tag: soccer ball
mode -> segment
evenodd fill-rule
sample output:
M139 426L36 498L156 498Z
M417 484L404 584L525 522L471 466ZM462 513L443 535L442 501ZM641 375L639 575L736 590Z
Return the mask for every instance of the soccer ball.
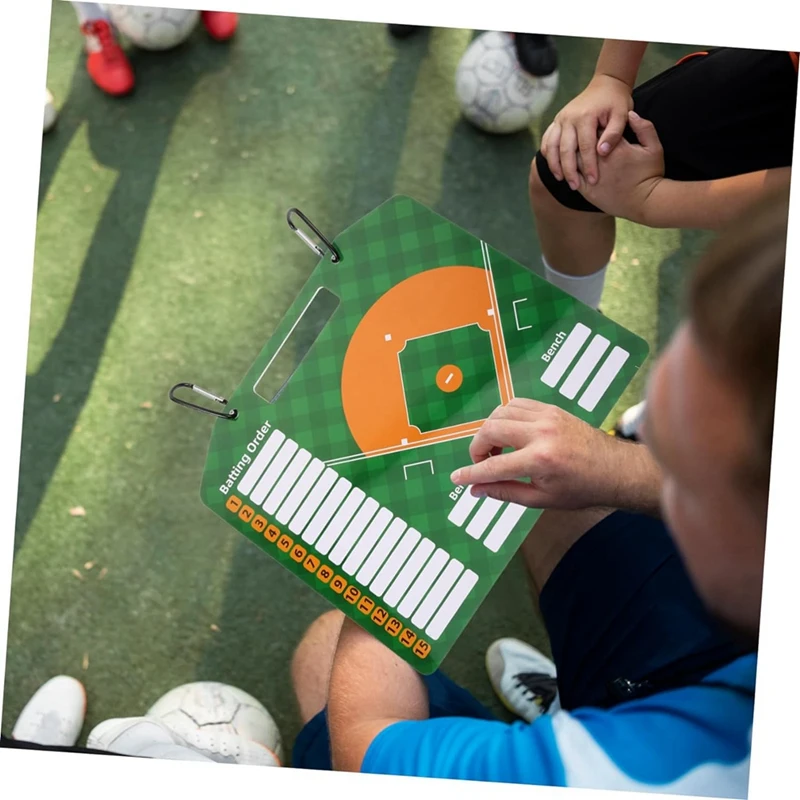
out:
M200 12L195 10L158 8L154 8L126 5L107 4L106 9L110 19L117 30L142 49L158 51L174 48L187 40L195 28L200 18Z
M282 739L276 723L265 707L251 695L235 687L215 682L196 682L180 686L168 692L149 709L146 716L157 718L192 747L218 762L280 766L283 755Z
M518 132L529 126L533 120L544 113L552 101L558 86L558 71L540 79L527 73L519 66L512 34L500 32L485 32L475 39L462 56L456 71L456 92L463 115L473 124L485 132L504 134Z

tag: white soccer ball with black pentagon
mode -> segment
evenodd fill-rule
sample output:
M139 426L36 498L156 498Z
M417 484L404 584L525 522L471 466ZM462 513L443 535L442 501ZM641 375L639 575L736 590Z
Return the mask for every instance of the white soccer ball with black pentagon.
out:
M221 683L204 681L186 684L169 691L150 708L145 716L158 718L190 746L218 762L268 766L281 766L283 751L281 734L272 716L259 701L241 689Z
M106 4L106 10L115 28L137 46L145 50L159 51L171 49L185 42L194 30L200 18L200 12L196 10L145 7L128 5Z
M473 124L485 132L500 134L514 133L523 130L546 111L553 99L558 86L558 71L544 77L535 77L524 71L518 62L512 34L492 31L481 34L469 46L462 57L456 71L456 92L463 115Z

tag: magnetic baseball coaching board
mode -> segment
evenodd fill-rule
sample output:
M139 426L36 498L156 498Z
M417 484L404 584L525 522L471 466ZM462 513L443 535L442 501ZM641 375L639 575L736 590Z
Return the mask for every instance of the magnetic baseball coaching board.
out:
M237 417L215 422L202 484L202 501L214 512L425 675L435 671L542 512L483 498L452 486L451 471L470 462L468 447L483 420L499 405L519 396L554 404L599 427L647 357L647 343L412 199L394 196L333 240L340 261L322 260L229 401Z

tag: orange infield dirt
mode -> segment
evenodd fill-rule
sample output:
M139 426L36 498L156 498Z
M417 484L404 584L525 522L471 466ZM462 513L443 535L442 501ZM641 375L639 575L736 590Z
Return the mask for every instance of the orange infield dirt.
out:
M362 452L401 450L425 442L445 441L461 437L477 430L482 420L425 433L409 424L398 356L408 340L476 323L490 335L496 363L500 371L498 382L503 405L512 400L507 358L502 342L499 315L488 286L488 275L482 267L450 266L426 271L401 282L381 297L363 317L351 339L344 360L341 385L343 408L350 431ZM443 363L437 375L437 384L442 391L455 391L464 379L457 367Z

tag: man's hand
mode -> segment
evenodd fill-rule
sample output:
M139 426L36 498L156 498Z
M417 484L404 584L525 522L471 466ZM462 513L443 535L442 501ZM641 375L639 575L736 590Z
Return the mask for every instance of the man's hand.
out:
M573 510L596 507L618 508L658 514L661 474L652 457L645 447L616 439L557 407L530 400L517 398L493 412L476 435L470 447L470 455L474 464L453 472L452 479L455 484L472 486L472 493L539 509Z
M653 194L664 179L664 152L654 125L631 110L627 115L631 127L640 143L634 145L623 139L601 163L599 180L593 185L579 175L579 191L586 199L607 214L642 224L648 224L648 211ZM584 173L584 165L580 156L579 169Z
M548 163L550 170L558 180L566 180L573 190L579 189L581 182L578 163L580 158L580 171L591 186L598 181L598 154L605 157L613 151L620 142L628 120L628 112L634 107L630 87L623 81L607 75L596 75L584 91L564 107L557 115L542 137L540 148Z

